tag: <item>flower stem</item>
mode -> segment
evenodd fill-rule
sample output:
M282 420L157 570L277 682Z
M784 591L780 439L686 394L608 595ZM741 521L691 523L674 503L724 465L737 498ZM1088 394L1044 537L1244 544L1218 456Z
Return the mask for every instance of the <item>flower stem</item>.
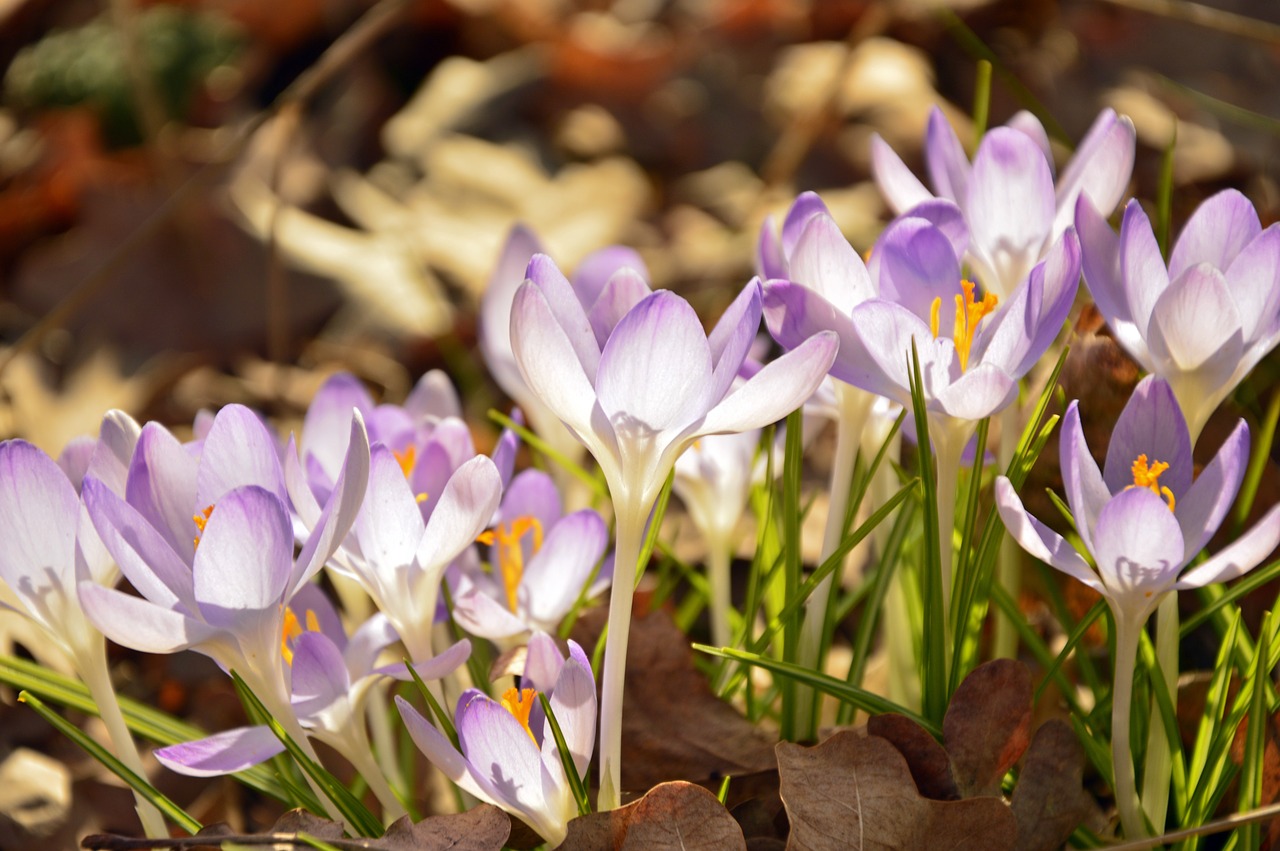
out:
M707 541L708 546L707 565L710 595L710 609L712 638L715 645L721 647L728 647L733 645L732 632L729 613L732 605L731 588L731 565L732 557L729 540L725 538L709 537Z
M77 654L76 663L80 676L84 681L104 723L115 755L127 767L141 777L146 777L136 746L125 723L115 691L110 680L105 653L105 646L100 639L94 648ZM148 839L169 837L169 832L158 809L135 791L136 811Z
M1132 692L1138 645L1141 626L1118 616L1115 618L1116 642L1115 657L1113 661L1114 679L1112 698L1112 754L1114 781L1113 790L1126 839L1144 838L1147 834L1137 790L1130 740Z
M615 572L613 577L607 626L608 634L603 667L600 726L600 787L598 799L598 811L616 809L621 803L621 779L620 774L622 719L624 680L631 614L640 553L648 511L642 506L615 502L616 522Z
M374 755L364 725L363 712L352 715L348 730L342 739L330 741L353 766L382 806L384 824L389 824L407 813L394 793Z
M1153 695L1145 757L1142 801L1148 821L1158 830L1162 829L1166 819L1172 769L1172 759L1163 717L1157 698ZM1176 684L1179 672L1179 636L1180 622L1177 593L1167 595L1159 604L1156 626L1155 647L1158 665L1171 701L1176 707Z
M1022 550L1013 535L1004 535L998 551L997 566L997 581L1015 602L1020 594L1022 574ZM1023 427L1022 409L1015 403L1001 411L1000 419L1001 427L998 454L998 472L1004 475L1012 459ZM996 617L993 652L994 658L1016 658L1018 635L1011 618L1000 611Z
M953 580L955 508L962 454L969 432L948 434L941 428L933 437L935 446L936 488L940 566L940 583L943 611L944 643L948 668L953 654L951 624L951 604Z

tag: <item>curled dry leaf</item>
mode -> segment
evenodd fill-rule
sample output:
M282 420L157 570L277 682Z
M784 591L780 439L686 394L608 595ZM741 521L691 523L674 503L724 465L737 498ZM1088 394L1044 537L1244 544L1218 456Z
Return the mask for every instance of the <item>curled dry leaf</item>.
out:
M924 797L936 800L958 800L961 796L952 776L951 761L946 750L926 730L910 719L898 714L887 714L870 717L867 726L868 733L888 740L904 757L918 790Z
M997 659L975 668L959 686L953 696L943 721L944 742L952 764L952 775L962 797L1000 796L1002 778L1024 753L1030 740L1032 691L1029 669L1015 660Z
M791 851L845 848L860 851L917 848L979 849L993 851L1014 848L1017 829L1013 814L999 798L980 798L958 801L936 801L920 797L904 758L888 740L844 730L819 745L810 748L783 742L777 748L782 797L792 826L787 848Z
M569 824L567 838L560 847L561 851L669 851L730 851L747 848L742 831L737 822L712 793L700 786L680 781L659 784L649 791L644 797L621 808L572 820Z
M1060 719L1050 719L1037 730L1026 753L1011 804L1018 828L1017 851L1048 851L1061 847L1077 826L1099 813L1097 803L1083 788L1084 754L1075 733L1068 724Z

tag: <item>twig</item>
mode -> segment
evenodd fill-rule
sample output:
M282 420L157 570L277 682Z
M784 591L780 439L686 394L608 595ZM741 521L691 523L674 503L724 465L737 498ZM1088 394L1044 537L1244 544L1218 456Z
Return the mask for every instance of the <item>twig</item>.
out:
M255 132L272 117L290 106L303 107L337 73L387 31L412 0L381 0L332 43L316 62L305 71L268 106L245 122L222 149L217 159L200 167L186 178L144 222L116 247L97 270L85 278L53 308L21 336L0 358L0 377L17 355L30 350L52 330L62 325L107 283L139 247L143 245L180 209L181 205L204 180L215 164L220 165L238 155Z
M1271 46L1280 45L1280 24L1265 21L1228 11L1209 7L1189 0L1100 0L1116 6L1185 22L1234 36L1261 42Z
M1280 802L1245 813L1235 814L1213 822L1164 834L1159 836L1104 846L1107 851L1142 851L1185 839L1217 833L1280 816Z

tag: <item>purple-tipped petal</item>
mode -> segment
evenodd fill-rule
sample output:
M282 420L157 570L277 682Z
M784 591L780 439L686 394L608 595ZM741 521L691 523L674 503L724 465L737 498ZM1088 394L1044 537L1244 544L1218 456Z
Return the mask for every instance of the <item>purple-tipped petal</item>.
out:
M1008 479L1001 475L995 482L995 503L1006 529L1022 548L1034 557L1073 577L1100 593L1107 593L1104 585L1083 559L1066 540L1026 512L1022 502Z
M1028 137L1041 151L1052 172L1053 168L1053 154L1048 136L1041 122L1030 111L1021 110L1016 113L1006 122L1005 126L1022 133Z
M139 424L128 414L119 410L111 410L105 414L100 426L98 443L87 473L105 483L119 496L125 493L128 471L141 431Z
M940 387L930 387L929 377L925 376L926 390L931 390L941 410L951 417L975 422L1001 410L1013 402L1017 395L1017 379L992 364L981 363L973 365L948 385Z
M1064 416L1059 438L1060 450L1060 465L1067 501L1072 511L1076 528L1087 550L1093 551L1092 534L1099 514L1112 495L1086 443L1081 425L1077 401L1072 401Z
M435 510L430 517L417 552L416 561L426 570L443 567L474 542L477 536L485 529L498 506L501 495L501 479L490 458L478 456L459 467L450 479Z
M91 623L108 638L117 644L144 652L160 654L172 653L212 641L224 633L219 630L171 609L156 605L146 600L88 582L82 582L76 587L81 606Z
M573 657L563 664L550 699L552 710L564 736L565 742L580 776L586 772L593 750L597 701L595 681L590 668ZM544 733L544 742L553 737Z
M1171 466L1160 478L1159 483L1170 488L1179 501L1191 486L1193 473L1192 448L1186 422L1177 401L1168 384L1156 376L1148 376L1138 384L1117 421L1109 444L1104 470L1104 479L1109 490L1114 494L1134 483L1132 467L1139 455L1147 455L1148 465L1160 461Z
M839 355L831 370L832 375L847 383L866 386L858 382L871 380L865 377L867 359L861 355L862 345L850 315L843 313L818 293L804 286L787 281L769 281L763 288L763 313L769 333L784 349L793 350L815 335L824 331L835 331L839 340Z
M940 231L952 244L952 253L957 257L964 257L969 247L969 229L964 217L964 213L956 203L945 199L934 199L919 204L912 208L903 216L927 221ZM878 267L878 261L873 251L872 258L872 266ZM872 277L877 280L879 275L877 271Z
M1212 196L1200 205L1185 226L1170 255L1169 277L1175 279L1197 264L1206 263L1220 270L1226 270L1240 251L1260 234L1261 228L1257 212L1245 196L1235 189L1227 189Z
M552 478L545 472L529 468L516 476L505 490L496 522L509 524L521 517L532 517L537 519L544 529L550 530L563 514L561 496Z
M1115 495L1100 513L1094 533L1094 552L1096 564L1110 595L1130 614L1138 614L1153 608L1162 593L1172 587L1185 560L1184 543L1179 524L1163 499L1144 488L1129 488Z
M646 439L653 433L684 426L707 410L713 366L707 339L697 316L688 302L667 291L659 291L642 301L619 323L602 353L595 383L600 405L615 431Z
M283 500L288 500L276 442L258 414L241 405L228 405L219 412L204 443L197 478L196 508L214 505L230 490L247 485L258 485Z
M470 700L456 720L460 743L469 763L499 792L506 804L530 816L546 810L542 786L542 761L538 746L518 720L499 703L485 697L477 697Z
M1225 271L1226 282L1241 319L1243 337L1247 344L1272 336L1280 325L1280 235L1280 224L1273 224L1243 248Z
M858 304L876 295L876 291L862 259L847 241L834 220L829 215L819 214L810 218L790 256L788 279L817 291L841 311L847 314Z
M900 305L913 313L923 322L930 322L933 301L941 297L943 315L949 318L954 313L953 298L960 293L961 272L959 259L951 242L943 232L924 219L904 216L891 224L872 250L879 259L879 285L881 298Z
M634 269L624 267L616 271L604 285L588 314L598 345L603 349L611 333L621 319L636 305L652 292L646 280Z
M1057 213L1052 234L1055 238L1071 223L1077 199L1081 197L1088 197L1094 206L1108 215L1114 210L1127 189L1133 166L1135 154L1136 132L1131 120L1124 116L1117 116L1112 109L1105 109L1098 116L1077 147L1071 160L1056 183Z
M561 326L541 288L527 283L517 293L512 315L511 334L513 350L522 375L533 393L580 436L589 431L597 395L591 383L595 376L594 368L589 375L575 353L569 337Z
M753 279L739 294L718 321L707 339L713 366L712 386L707 396L709 403L716 403L727 394L752 346L759 330L762 311L762 294L759 279Z
M0 551L0 577L34 612L38 611L40 591L55 585L69 590L74 582L75 538L80 506L75 489L58 465L41 450L23 440L0 442Z
M1175 512L1183 531L1188 560L1204 548L1218 528L1234 501L1248 464L1250 448L1248 427L1242 419L1227 438L1216 455L1184 493L1178 493Z
M829 215L828 209L817 193L806 191L797 196L787 212L781 227L781 242L782 256L789 265L791 261L802 234L811 220L818 215Z
M1131 349L1134 341L1146 349L1141 336L1145 331L1145 320L1141 330L1136 328L1129 307L1129 297L1125 288L1120 259L1120 240L1106 220L1097 210L1086 195L1077 200L1075 224L1081 242L1082 268L1086 284L1098 308L1123 345Z
M930 112L926 133L925 158L932 184L939 196L957 203L961 203L966 196L970 170L969 159L953 129L940 108L936 106Z
M228 730L203 739L156 749L153 753L159 762L175 772L189 776L206 777L225 775L246 769L265 761L284 751L285 746L266 725Z
M827 330L816 335L769 364L707 413L695 430L698 435L745 431L775 422L800 407L819 385L830 369L837 353L838 337Z
M1242 575L1252 569L1275 551L1280 542L1280 505L1276 505L1245 534L1206 561L1184 574L1175 587L1181 589L1202 587L1212 583L1229 581Z
M248 617L258 617L263 612L276 612L281 605L292 565L293 533L286 508L274 494L256 485L250 485L230 492L218 501L201 538L193 568L194 595L205 621L234 633Z
M78 490L88 470L98 446L98 440L88 435L81 435L70 440L63 448L56 460L58 466L74 488Z
M459 591L454 597L453 617L457 624L472 635L493 640L500 640L520 635L528 631L530 626L526 621L514 613L502 602L479 589L475 589L468 592ZM505 592L498 591L499 596Z
M545 632L534 630L528 641L524 668L521 678L521 684L525 687L532 688L542 693L553 692L565 662L565 658L556 643L555 639Z
M433 369L423 374L405 400L403 408L412 420L419 422L462 416L462 407L457 391L448 375L443 370ZM508 300L508 313L501 326L505 334L509 329L509 307L519 280L511 289L511 294Z
M533 231L518 223L509 234L481 301L479 315L479 343L482 354L491 374L507 395L515 399L522 399L527 391L515 363L510 336L511 314L516 291L525 280L525 271L532 257L544 251ZM459 416L461 412L460 407L443 415Z
M301 550L289 578L288 587L290 595L317 573L336 551L356 520L365 497L370 469L370 449L362 418L358 411L354 411L350 422L346 455L337 480L318 521Z
M832 375L870 392L885 396L904 405L910 405L909 382L912 339L915 341L923 373L933 360L938 349L929 326L914 313L898 304L876 298L861 305L851 314L859 347L845 347L843 339Z
M1128 314L1145 340L1152 312L1157 301L1168 287L1170 279L1150 222L1145 212L1135 198L1128 203L1122 220L1119 242L1119 261L1123 285L1128 305Z
M878 135L874 135L871 140L872 171L881 193L896 214L902 214L916 205L929 200L935 197L907 167L887 143Z
M589 508L566 516L550 530L541 548L526 565L521 583L526 596L525 607L531 621L548 628L556 626L573 606L608 544L608 531L601 517Z
M628 271L628 277L634 277L645 283L649 280L649 273L646 265L638 252L628 246L606 246L591 253L580 262L572 277L572 286L582 305L593 305L598 301L607 286L608 281L624 269Z
M595 375L601 352L582 300L560 270L548 256L539 254L532 257L525 276L533 282L544 297L547 308L564 335L585 374ZM520 299L517 290L517 300L511 316L511 334L513 350L519 363L520 354L516 341L518 324L523 321L519 307Z
M1147 335L1148 346L1154 358L1184 372L1201 371L1209 387L1216 389L1232 375L1243 354L1242 322L1233 302L1221 272L1204 263L1190 269L1173 281L1154 306Z
M411 563L423 537L424 523L415 498L398 462L389 450L380 445L372 448L369 482L364 504L355 523L354 532L366 561L377 569L391 570L402 569Z
M368 417L374 410L373 402L367 390L359 379L348 373L336 373L328 378L320 387L308 408L301 431L300 448L304 457L309 455L315 457L331 482L336 479L346 452L353 409Z
M189 563L194 553L193 540L198 531L192 518L193 512L202 510L206 505L197 505L197 478L198 462L173 435L157 423L148 423L141 431L130 465L123 497L162 535L174 552Z
M319 713L348 694L351 684L343 655L337 646L326 636L318 632L305 631L293 642L291 696L292 707L299 718L306 718Z
M758 275L765 279L786 277L787 267L776 220L772 215L767 215L761 224L756 251L755 270Z

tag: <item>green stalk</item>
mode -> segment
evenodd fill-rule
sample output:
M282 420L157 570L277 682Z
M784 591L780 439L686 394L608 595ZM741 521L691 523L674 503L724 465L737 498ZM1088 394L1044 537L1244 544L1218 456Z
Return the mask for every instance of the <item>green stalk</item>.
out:
M1135 839L1148 836L1138 795L1130 739L1132 694L1138 647L1140 626L1117 614L1114 619L1116 648L1113 662L1114 682L1112 697L1112 757L1114 780L1114 794L1126 838Z

